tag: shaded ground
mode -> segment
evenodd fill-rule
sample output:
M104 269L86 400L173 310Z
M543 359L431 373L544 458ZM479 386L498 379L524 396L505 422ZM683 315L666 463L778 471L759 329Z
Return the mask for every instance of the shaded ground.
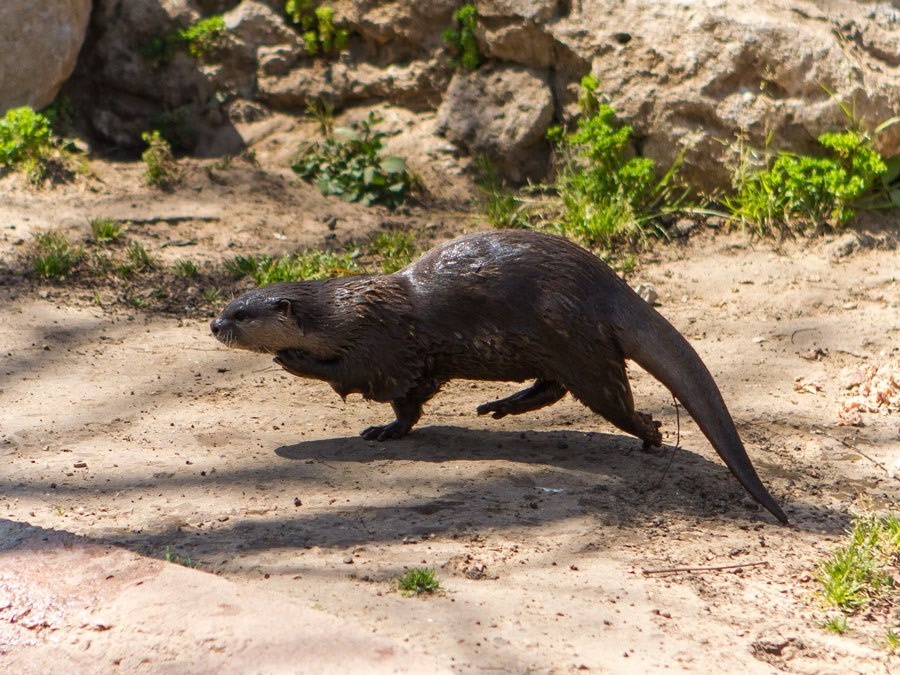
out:
M475 405L511 392L516 385L455 382L431 402L415 432L389 444L362 441L357 431L390 418L389 408L352 397L343 404L326 385L289 378L262 356L228 351L209 336L206 318L151 316L96 302L90 293L11 280L1 289L0 364L0 568L0 658L45 671L72 664L112 670L124 643L148 671L179 666L157 647L161 633L195 656L194 668L214 670L225 656L245 657L242 639L275 645L283 634L259 617L264 609L302 624L313 611L337 634L372 638L412 670L568 672L586 668L600 672L886 672L895 666L880 643L884 619L856 617L844 638L824 632L813 596L815 562L837 545L859 495L880 508L895 504L900 491L897 417L866 415L864 428L837 427L842 367L897 358L900 327L897 251L863 250L836 261L831 240L799 241L778 248L740 236L708 233L645 257L632 283L652 281L660 295L661 311L694 343L718 381L761 476L791 516L792 527L780 527L748 499L687 416L681 414L681 446L666 474L670 451L651 454L570 399L537 413L495 421L474 416ZM130 226L129 235L167 259L219 260L236 252L278 252L322 241L334 216L336 238L363 237L388 219L425 227L433 240L473 224L465 214L415 209L394 214L327 201L311 189L251 168L229 168L214 182L198 167L187 187L169 196L137 188L139 167L98 163L98 180L36 194L5 179L0 256L10 265L35 227L58 226L83 235L91 216L179 218ZM118 578L144 578L173 589L169 616L149 599L120 602L124 585L90 603L68 602L98 579L96 558ZM676 414L663 387L634 367L635 399L663 423L667 444L675 443ZM429 599L406 599L393 590L392 578L411 565L436 566L445 591ZM206 610L220 593L232 597L249 618L234 642ZM38 607L42 592L56 609L24 632L8 631L22 603ZM158 563L167 547L223 579ZM643 574L666 567L742 566L706 573ZM822 385L816 394L795 391L797 377ZM86 645L84 632L96 624L110 625ZM348 648L333 652L334 663L346 664ZM801 358L818 347L828 354L817 360ZM70 561L54 557L87 546Z

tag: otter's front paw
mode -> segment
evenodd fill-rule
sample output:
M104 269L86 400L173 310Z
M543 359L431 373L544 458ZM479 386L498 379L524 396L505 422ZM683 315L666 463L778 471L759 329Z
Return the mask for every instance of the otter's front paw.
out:
M369 440L383 441L388 440L397 439L407 434L410 428L409 426L398 421L395 421L390 424L370 427L363 430L360 434L364 439Z

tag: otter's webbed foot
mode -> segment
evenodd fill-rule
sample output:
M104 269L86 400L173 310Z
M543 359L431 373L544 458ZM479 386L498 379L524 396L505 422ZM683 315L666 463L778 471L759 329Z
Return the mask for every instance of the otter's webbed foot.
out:
M395 399L390 403L396 416L396 420L389 424L370 427L362 431L361 435L364 439L382 441L400 438L408 433L420 418L422 413L422 405L439 389L440 383L432 380L424 380L411 390L404 397Z
M368 427L360 433L361 437L367 440L383 441L397 439L405 435L409 432L411 425L406 424L397 420L389 424Z
M537 380L532 386L505 398L489 402L478 406L476 410L478 415L484 415L490 413L494 419L500 419L507 415L521 414L539 409L557 402L566 394L567 390L560 383L553 381Z
M652 447L658 448L662 446L662 435L660 431L661 422L652 419L651 415L635 411L634 415L636 425L644 432L639 435L643 442L642 450L647 450Z

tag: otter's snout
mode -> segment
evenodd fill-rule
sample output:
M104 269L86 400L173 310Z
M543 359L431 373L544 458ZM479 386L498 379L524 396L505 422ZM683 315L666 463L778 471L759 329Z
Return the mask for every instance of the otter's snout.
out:
M210 325L210 329L213 335L217 338L224 324L222 317L218 317L212 321Z

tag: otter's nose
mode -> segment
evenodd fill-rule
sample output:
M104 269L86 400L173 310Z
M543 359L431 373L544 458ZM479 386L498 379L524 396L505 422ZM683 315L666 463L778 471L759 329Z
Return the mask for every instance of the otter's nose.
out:
M213 335L217 336L222 327L222 323L221 318L217 318L212 321L210 325L210 329Z

